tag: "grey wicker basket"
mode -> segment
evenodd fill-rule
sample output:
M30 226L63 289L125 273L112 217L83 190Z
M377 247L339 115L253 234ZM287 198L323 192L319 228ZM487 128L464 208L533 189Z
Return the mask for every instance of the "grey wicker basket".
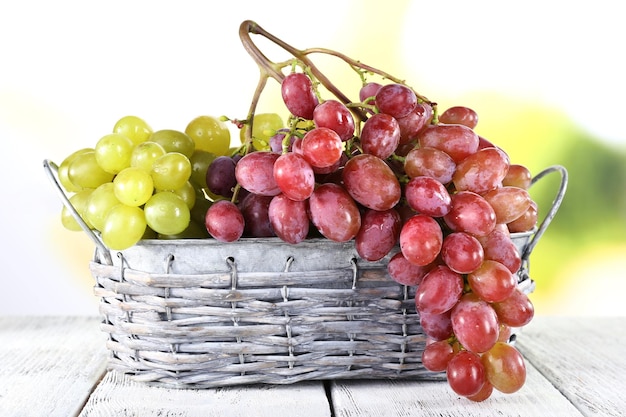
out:
M95 295L101 299L102 330L108 334L109 368L122 372L137 381L177 388L205 388L247 384L288 384L308 380L343 379L445 379L444 374L427 371L420 362L426 341L414 303L415 288L398 285L387 275L387 258L377 262L368 262L359 258L352 242L338 243L323 239L311 239L293 246L276 238L253 238L225 244L212 239L178 240L144 240L124 251L112 251L106 248L95 234L86 229L96 244L95 254L90 266L95 282ZM556 213L565 192L567 172L557 165L541 172L534 181L554 170L562 174L561 189L537 231L513 234L513 238L524 260L518 275L520 288L529 294L535 287L529 276L528 259L535 245ZM71 206L55 178L53 163L43 162L65 204Z

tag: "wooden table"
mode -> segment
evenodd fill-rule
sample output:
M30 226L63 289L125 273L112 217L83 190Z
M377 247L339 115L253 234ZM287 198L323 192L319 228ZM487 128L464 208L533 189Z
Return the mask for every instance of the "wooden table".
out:
M354 381L310 382L284 386L260 386L197 390L182 390L148 387L106 370L105 335L99 331L99 317L0 317L0 417L23 416L61 417L76 416L272 416L543 416L626 416L626 317L605 318L537 317L521 333L517 345L527 359L528 378L524 387L513 395L495 394L484 403L473 403L454 395L445 382L391 381Z

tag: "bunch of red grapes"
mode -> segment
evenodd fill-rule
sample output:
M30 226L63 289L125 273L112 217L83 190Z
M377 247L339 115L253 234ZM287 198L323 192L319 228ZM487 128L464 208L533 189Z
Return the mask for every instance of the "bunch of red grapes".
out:
M289 127L280 130L269 140L269 149L247 148L246 154L219 158L210 165L206 180L212 192L227 198L214 202L206 213L206 228L214 238L227 243L245 237L276 236L292 245L314 236L341 242L353 240L358 253L364 260L377 261L389 255L388 274L400 284L417 287L415 300L423 330L429 338L421 359L428 370L445 373L453 392L477 402L489 397L494 389L508 394L516 391L524 384L526 373L523 357L508 341L512 329L526 325L535 313L528 296L518 288L517 273L523 262L510 234L532 230L537 223L537 207L527 191L532 181L529 169L510 163L507 153L473 131L478 121L476 112L465 106L452 107L437 116L436 105L418 96L409 86L399 83L364 82L359 93L360 103L346 103L333 99L322 101L310 74L295 71L285 76L281 84L283 101L290 113ZM365 118L355 118L354 110L367 114Z

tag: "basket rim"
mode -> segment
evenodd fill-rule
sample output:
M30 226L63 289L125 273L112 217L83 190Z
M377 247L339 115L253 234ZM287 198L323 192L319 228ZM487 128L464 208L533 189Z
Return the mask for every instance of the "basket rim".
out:
M223 242L213 238L196 238L174 239L160 239L152 238L139 240L136 245L151 246L189 245L242 245L252 243L280 244L297 246L311 244L318 244L322 243L330 245L344 246L354 244L354 239L343 242L335 241L322 237L308 238L296 244L290 244L277 237L240 237L237 241L229 242ZM537 232L536 227L531 230L523 232L510 233L512 238L522 238L531 236Z

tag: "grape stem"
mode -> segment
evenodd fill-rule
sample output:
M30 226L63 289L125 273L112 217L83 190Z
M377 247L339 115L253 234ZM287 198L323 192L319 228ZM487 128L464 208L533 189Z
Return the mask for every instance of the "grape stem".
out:
M368 106L358 106L333 84L328 78L310 59L308 55L318 53L333 56L342 60L358 73L363 79L363 72L370 72L393 82L406 85L405 81L390 74L351 58L339 52L325 48L310 48L301 50L294 47L265 30L255 22L250 20L245 20L240 24L239 35L244 48L252 57L260 68L260 77L249 110L247 119L249 126L245 133L246 143L246 153L252 148L252 127L254 115L261 94L266 85L268 78L272 78L281 83L285 77L282 68L294 65L293 59L282 63L276 63L267 58L252 40L250 33L262 36L284 49L301 62L318 81L341 102L350 108L355 117L362 122L366 121L368 117L366 111ZM419 101L427 103L433 108L433 111L436 115L436 103L432 102L422 95L414 91Z

